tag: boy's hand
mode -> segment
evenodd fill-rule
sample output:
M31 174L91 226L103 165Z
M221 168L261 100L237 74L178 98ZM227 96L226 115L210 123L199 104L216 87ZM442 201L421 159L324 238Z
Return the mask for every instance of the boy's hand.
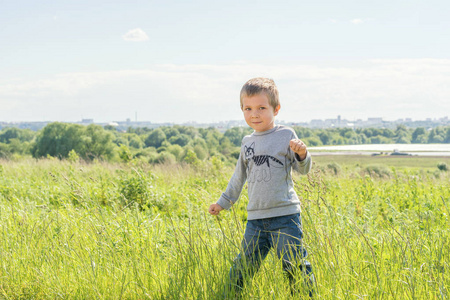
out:
M304 160L306 158L307 154L307 148L305 144L299 139L292 139L290 142L290 147L293 152L297 153L300 158L300 160Z
M216 203L212 204L211 204L208 211L211 215L219 215L220 211L224 209L218 204Z

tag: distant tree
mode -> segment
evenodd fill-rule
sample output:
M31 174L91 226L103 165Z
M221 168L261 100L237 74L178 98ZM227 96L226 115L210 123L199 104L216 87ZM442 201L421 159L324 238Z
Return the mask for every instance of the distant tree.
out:
M63 158L67 158L71 150L73 150L82 157L87 160L95 158L102 158L109 159L113 154L113 142L112 144L113 135L109 132L105 131L101 126L92 124L86 127L76 124L71 124L55 122L47 125L39 134L32 148L32 155L37 158L49 155L54 157Z
M303 140L307 146L311 147L312 146L321 146L322 144L321 140L317 137L315 136L311 136L313 137L308 137L303 139Z
M220 139L222 138L222 134L216 129L210 128L207 133L206 136L205 140L211 153L211 150L216 149L218 149L220 145Z
M426 138L427 134L426 129L422 127L419 127L415 129L412 134L412 138L411 142L414 143L422 143L427 141Z
M312 130L310 128L295 126L293 128L297 135L300 139L313 136L314 135Z
M114 147L112 142L113 138L113 134L105 130L101 126L92 124L84 128L82 135L82 143L80 152L77 151L84 159L91 160L95 158L101 158L108 159L112 158L113 154Z
M127 139L128 137L129 145L129 146L134 148L137 149L142 149L145 145L145 144L140 137L136 134L128 134Z
M372 136L384 136L384 134L383 129L379 128L373 128L371 129L372 133Z
M332 134L328 131L320 131L318 134L318 136L320 139L323 145L330 145L332 140Z
M173 145L179 145L182 147L183 147L187 145L191 139L187 134L182 133L182 134L177 135L173 136L169 139L169 142Z
M436 127L431 130L428 136L428 142L431 143L443 143L446 137L446 134L443 127Z
M166 139L170 139L171 137L176 136L180 134L180 131L176 128L181 128L179 127L161 127L160 129L163 131L166 137Z
M182 134L184 134L188 136L192 139L194 139L200 135L197 129L191 126L179 126L177 125L173 127L179 130L178 131Z
M346 144L345 139L341 136L338 134L334 134L332 137L332 145L342 145Z
M117 145L117 146L126 145L124 146L129 146L129 143L127 137L123 135L118 134L114 136L113 143Z
M200 135L203 139L206 139L208 132L212 129L214 128L210 127L208 128L199 128L198 131Z
M210 153L208 146L205 140L199 135L198 137L193 140L189 142L188 146L184 147L184 149L190 148L192 150L196 153L199 159L203 160L209 157L209 153Z
M20 129L13 127L12 128L8 128L4 130L0 131L0 142L2 143L9 144L10 140L12 139L16 139L20 137Z
M174 155L177 161L181 161L184 155L184 148L179 145L168 145L165 151L169 152Z
M82 142L82 133L83 127L80 125L55 122L49 124L42 129L38 135L35 143L32 148L32 155L37 158L49 155L54 157L63 158L68 157L70 150L75 149L76 153L80 153L79 149Z
M117 128L115 126L109 125L105 125L104 128L105 130L112 131L117 131Z
M359 133L358 136L358 140L359 144L364 144L368 143L368 139L363 133Z
M25 141L21 141L19 138L9 139L9 144L7 144L10 152L12 153L23 154L29 154L30 152L30 142Z
M381 134L385 137L389 138L393 138L395 136L395 132L388 128L384 128L382 131L383 133Z
M228 129L224 134L224 136L228 138L232 144L233 143L236 146L240 146L242 142L243 137L250 134L253 130L249 127L235 127Z
M21 142L30 142L36 136L36 132L33 131L29 129L21 129L14 127L10 127L12 128L7 128L0 131L0 142L2 143L9 144L12 139L16 139Z
M372 129L370 128L367 128L363 129L362 133L368 138L372 137L374 135Z
M444 143L450 143L450 126L446 128L446 132L445 136Z
M205 160L208 156L208 154L207 149L198 144L194 146L193 150L196 154L197 158L201 160Z
M348 128L340 128L339 130L339 134L343 137L348 138L352 136L353 134L357 135L356 134L353 130L354 129Z
M11 153L10 153L8 145L3 143L0 143L0 159L8 159L10 157Z
M227 157L234 151L236 146L232 144L228 138L224 136L222 136L222 137L219 141L220 146L219 147L219 152L226 156Z
M159 148L166 139L166 135L163 131L162 129L158 128L150 132L150 133L147 137L144 142L147 148L148 147L152 147Z
M403 144L410 143L411 139L410 133L409 132L405 125L397 125L397 127L395 131L395 135L394 139L395 143Z
M153 130L146 127L136 127L136 128L129 126L126 131L128 133L134 133L140 136L142 135L146 135L149 132Z
M391 140L390 139L385 137L381 135L376 135L378 136L372 136L370 139L370 143L373 144L387 144L391 142Z
M355 131L351 130L348 130L343 136L345 138L346 142L346 144L358 144L358 135ZM342 133L340 134L342 135Z

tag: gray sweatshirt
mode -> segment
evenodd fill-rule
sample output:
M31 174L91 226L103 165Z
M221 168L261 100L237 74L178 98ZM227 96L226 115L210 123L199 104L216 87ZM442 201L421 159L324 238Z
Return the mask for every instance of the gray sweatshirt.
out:
M254 132L250 135L243 138L242 142L240 155L233 175L230 180L226 189L217 202L223 209L230 209L233 204L239 199L242 189L246 181L248 182L248 192L249 202L247 207L248 215L248 220L260 219L294 214L300 212L300 202L294 189L291 171L293 169L303 174L307 174L311 170L312 160L309 152L304 160L301 162L299 156L290 149L289 142L297 137L293 129L279 125L267 131L263 132Z

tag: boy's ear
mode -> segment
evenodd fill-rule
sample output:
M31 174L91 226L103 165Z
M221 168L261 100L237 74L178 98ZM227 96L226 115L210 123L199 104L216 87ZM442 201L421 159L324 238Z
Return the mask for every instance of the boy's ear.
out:
M275 117L278 113L281 107L280 103L274 110L274 115Z

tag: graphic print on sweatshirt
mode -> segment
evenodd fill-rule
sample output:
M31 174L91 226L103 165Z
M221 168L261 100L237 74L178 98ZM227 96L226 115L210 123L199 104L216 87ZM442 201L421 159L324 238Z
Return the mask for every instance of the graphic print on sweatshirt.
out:
M255 155L255 141L248 147L244 145L245 158L247 161L247 172L248 176L247 180L249 183L254 182L260 182L264 181L266 182L270 181L271 177L271 173L270 168L275 167L280 168L284 166L284 165L281 161L274 157L269 155ZM255 165L250 171L250 164L252 161Z

